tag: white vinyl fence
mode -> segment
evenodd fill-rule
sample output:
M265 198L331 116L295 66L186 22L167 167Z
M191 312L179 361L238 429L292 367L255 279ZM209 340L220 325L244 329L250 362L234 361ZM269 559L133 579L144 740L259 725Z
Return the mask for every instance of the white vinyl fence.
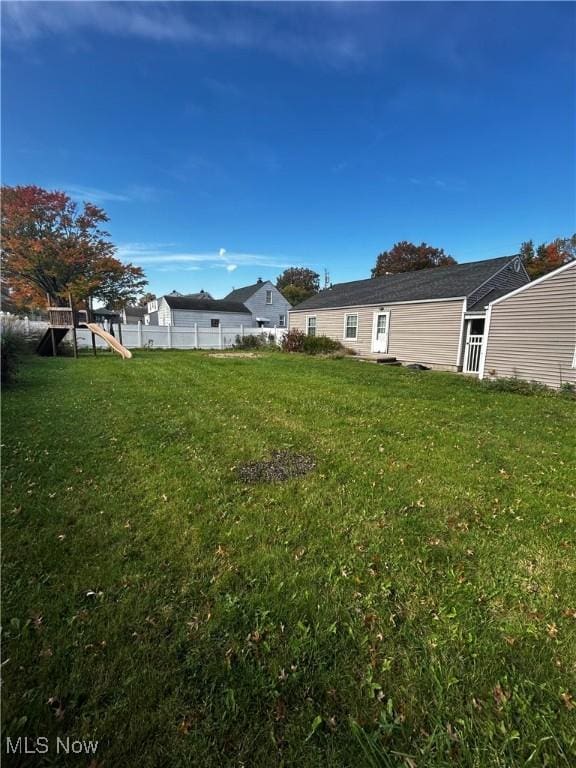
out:
M191 327L169 326L152 326L139 323L135 325L121 324L122 344L129 349L224 349L233 347L238 337L251 335L271 337L279 344L287 331L287 328L256 328L248 326L209 328L196 326ZM24 333L31 335L39 335L49 327L46 322L32 321L24 318L18 322ZM91 332L87 329L79 328L77 332L78 346L91 348L92 344ZM104 340L95 336L97 348L109 348ZM113 331L119 341L116 324ZM71 342L71 333L64 339Z

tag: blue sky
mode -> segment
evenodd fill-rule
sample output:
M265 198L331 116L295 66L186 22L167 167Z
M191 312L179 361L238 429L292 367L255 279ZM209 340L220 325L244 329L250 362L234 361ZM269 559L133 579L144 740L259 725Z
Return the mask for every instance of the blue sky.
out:
M219 296L260 276L274 280L286 265L307 265L321 272L327 267L333 282L368 277L378 252L403 239L439 245L461 262L515 253L524 238L545 241L574 232L576 203L576 5L569 3L88 3L3 3L3 183L63 188L76 198L101 204L111 217L109 228L121 258L144 266L154 292L208 290Z

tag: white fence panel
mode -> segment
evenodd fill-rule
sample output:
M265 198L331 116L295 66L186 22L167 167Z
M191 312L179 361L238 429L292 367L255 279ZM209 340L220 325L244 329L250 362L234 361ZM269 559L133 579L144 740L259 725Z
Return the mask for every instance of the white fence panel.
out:
M129 349L221 349L234 347L238 339L248 335L262 335L267 338L274 338L279 345L283 337L287 332L287 328L258 328L242 326L217 328L173 326L152 326L140 323L136 324L121 324L122 344ZM30 335L43 333L48 327L48 323L40 321L32 321L25 318L18 321L25 334ZM77 328L77 337L79 348L92 348L92 334L87 328ZM96 347L100 349L107 349L108 345L101 337L95 336ZM113 330L119 341L116 325ZM66 340L72 340L67 335Z

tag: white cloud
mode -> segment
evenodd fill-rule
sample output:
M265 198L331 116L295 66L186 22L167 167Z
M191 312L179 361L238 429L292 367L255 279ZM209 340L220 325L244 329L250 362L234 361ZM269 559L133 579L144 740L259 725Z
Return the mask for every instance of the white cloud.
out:
M142 185L132 185L127 187L125 191L113 191L107 190L75 184L61 183L49 185L49 186L55 188L64 190L72 199L81 202L91 202L96 204L110 202L149 202L155 199L156 195L154 188Z
M90 202L94 203L107 202L129 202L131 198L124 194L99 189L73 185L60 184L55 186L62 189L69 194L72 199L82 202Z
M327 64L348 64L365 59L366 47L361 44L360 36L351 32L349 27L323 11L315 10L314 17L307 25L295 24L292 9L279 7L265 10L242 7L226 3L206 9L203 4L111 2L10 2L3 2L3 34L5 41L11 44L20 44L51 36L73 36L77 41L84 32L104 34L124 38L138 38L157 43L177 43L214 48L259 49L297 62L304 56ZM318 31L320 25L313 22L318 16L322 22L320 35ZM213 81L212 85L218 90L219 81Z
M256 253L228 251L222 248L217 251L193 252L170 251L170 244L140 243L127 243L117 246L117 256L124 261L130 261L140 265L156 265L160 266L177 265L184 269L224 268L229 272L235 271L238 267L253 266L288 268L290 264L285 258ZM194 268L189 265L199 265Z

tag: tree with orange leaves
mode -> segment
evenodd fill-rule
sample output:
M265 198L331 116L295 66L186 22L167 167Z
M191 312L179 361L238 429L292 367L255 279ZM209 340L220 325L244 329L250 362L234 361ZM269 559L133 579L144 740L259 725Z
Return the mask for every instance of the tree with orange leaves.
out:
M535 279L554 270L570 261L576 259L576 233L568 238L558 238L547 244L543 243L535 249L532 239L521 244L520 252L526 269L531 278Z
M36 186L6 186L2 188L1 211L1 254L3 278L9 286L11 299L17 307L44 306L47 296L53 305L61 304L69 292L77 302L88 302L91 298L103 300L108 307L121 307L136 300L147 282L142 269L131 264L122 264L115 256L115 248L109 239L109 234L100 227L109 219L103 209L85 201L81 209L65 192L46 190Z

